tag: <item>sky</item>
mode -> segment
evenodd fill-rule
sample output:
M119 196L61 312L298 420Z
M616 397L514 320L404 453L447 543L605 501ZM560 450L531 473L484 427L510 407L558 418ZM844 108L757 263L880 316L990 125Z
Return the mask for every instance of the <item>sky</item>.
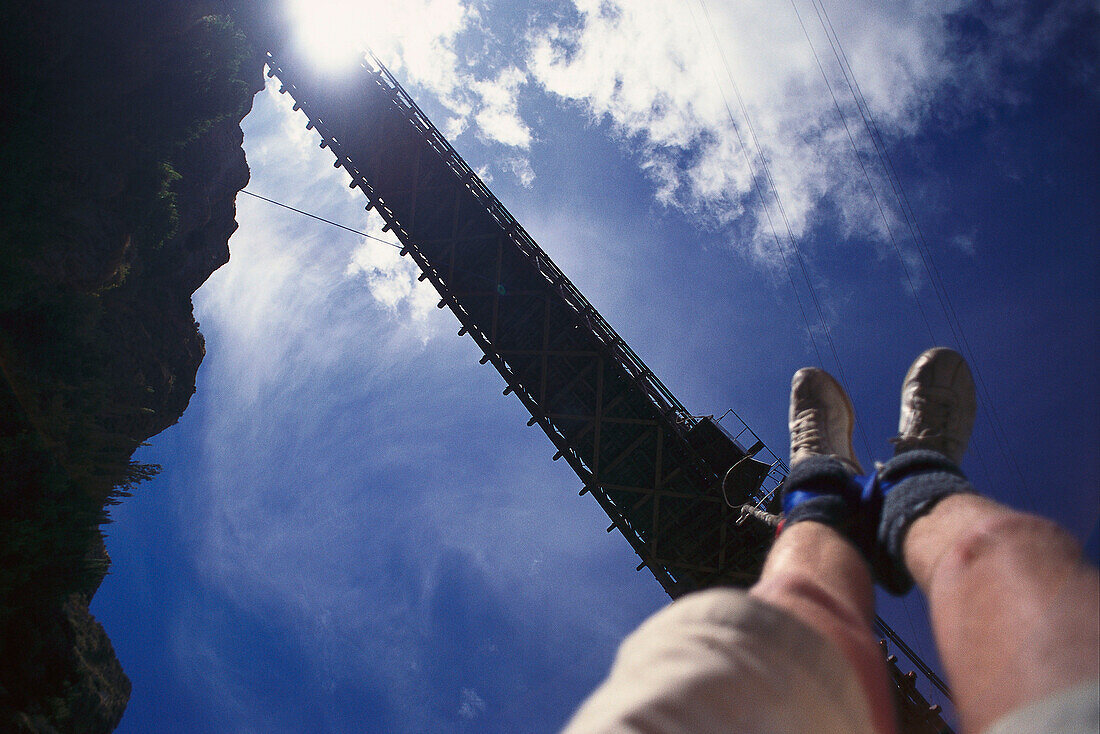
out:
M785 455L788 382L795 369L815 363L845 380L857 411L856 452L865 465L889 455L902 375L917 353L939 343L965 350L979 379L981 409L964 470L989 496L1060 521L1097 556L1100 503L1097 355L1100 134L1097 3L1077 0L949 2L555 0L537 3L443 0L390 3L301 0L298 31L320 64L354 63L354 50L368 43L516 218L678 398L699 416L736 411L778 454ZM593 502L529 418L454 319L396 248L241 195L230 259L193 297L208 350L188 412L137 455L164 470L115 509L105 531L113 566L92 604L134 685L121 732L553 732L603 676L622 637L669 600ZM384 239L389 237L286 97L270 84L243 123L252 191ZM927 659L934 661L921 598L880 598L880 614ZM339 13L337 28L316 24Z

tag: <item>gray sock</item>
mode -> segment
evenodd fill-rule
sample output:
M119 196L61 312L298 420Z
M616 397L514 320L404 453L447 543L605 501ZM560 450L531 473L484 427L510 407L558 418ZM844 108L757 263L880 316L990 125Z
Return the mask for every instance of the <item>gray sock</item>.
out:
M949 495L976 491L955 463L939 452L919 449L901 453L881 467L878 473L878 479L884 498L878 530L879 556L874 564L876 576L885 589L896 595L904 594L913 586L913 580L904 564L902 549L905 536L912 522L932 509L937 502Z

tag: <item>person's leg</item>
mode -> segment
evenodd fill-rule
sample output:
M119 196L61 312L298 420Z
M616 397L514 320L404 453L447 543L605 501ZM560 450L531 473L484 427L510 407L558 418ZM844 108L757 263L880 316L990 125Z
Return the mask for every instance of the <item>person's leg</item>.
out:
M750 590L750 595L789 613L833 643L844 655L855 671L866 694L877 732L894 731L894 707L882 650L872 631L874 612L873 584L866 562L856 548L833 528L817 522L801 522L784 530L770 551L760 579Z
M911 525L903 545L905 565L930 602L932 624L945 669L956 693L956 705L965 730L978 733L1007 713L1100 674L1100 580L1095 569L1082 562L1079 546L1068 534L1049 521L1014 511L975 494L958 494L945 498Z
M879 530L875 575L893 593L907 592L914 580L929 599L933 630L945 669L956 693L956 705L965 731L980 733L1004 715L1090 679L1095 681L1100 670L1100 586L1096 570L1082 563L1078 544L1065 532L1047 520L1016 511L976 494L958 468L973 425L976 408L973 381L964 359L953 350L938 348L926 351L912 365L903 384L896 457L877 471L885 496Z
M821 370L800 370L792 382L790 423L792 472L785 486L786 524L769 553L760 580L747 592L721 588L688 594L649 619L622 644L607 679L577 712L566 731L580 733L773 731L840 734L891 734L896 731L892 697L883 654L871 631L874 598L868 562L848 537L854 528L857 505L852 495L852 472L858 468L851 450L852 409L840 386Z
M895 725L892 694L882 650L873 633L874 607L873 583L868 562L876 524L869 528L861 518L861 494L852 477L861 471L850 442L855 416L845 391L830 375L816 368L800 369L792 379L789 420L791 440L791 471L784 484L784 518L781 531L767 557L760 579L749 594L791 614L835 645L852 666L867 697L877 731L892 731Z

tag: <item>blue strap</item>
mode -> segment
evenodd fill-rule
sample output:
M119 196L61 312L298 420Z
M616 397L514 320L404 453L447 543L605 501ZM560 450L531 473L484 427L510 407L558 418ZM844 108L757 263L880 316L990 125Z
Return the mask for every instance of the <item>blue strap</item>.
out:
M788 513L793 509L807 501L821 496L832 495L839 495L851 503L866 506L871 506L881 502L881 498L894 486L895 482L884 481L880 480L876 472L867 475L853 476L851 480L844 488L844 492L837 492L832 488L817 490L810 488L793 490L784 494L782 503L784 513Z
M819 492L803 489L785 493L783 497L782 507L784 514L789 514L796 507L808 501L827 494L832 494L832 492Z

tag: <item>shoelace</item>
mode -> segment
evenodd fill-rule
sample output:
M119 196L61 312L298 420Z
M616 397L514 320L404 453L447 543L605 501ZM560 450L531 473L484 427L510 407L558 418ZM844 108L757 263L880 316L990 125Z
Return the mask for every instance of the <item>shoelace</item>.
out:
M825 453L822 435L820 430L822 422L819 418L817 409L809 408L797 413L791 425L791 451L792 455L804 449L808 450L812 453L820 454Z

